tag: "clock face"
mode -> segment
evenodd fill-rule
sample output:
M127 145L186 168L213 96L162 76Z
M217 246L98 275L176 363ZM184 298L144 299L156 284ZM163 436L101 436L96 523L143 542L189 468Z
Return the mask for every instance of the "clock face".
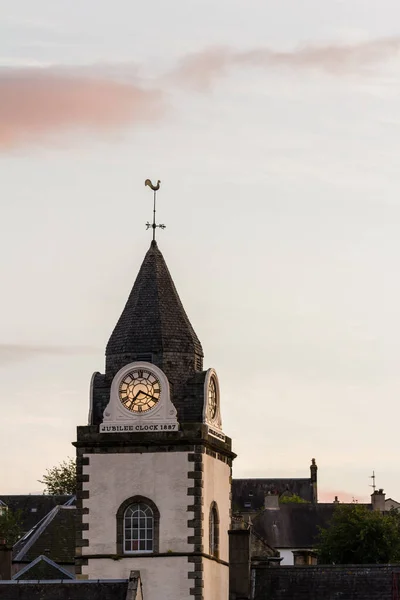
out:
M208 416L210 420L214 420L216 415L217 409L217 391L215 379L212 376L209 383L208 394Z
M119 386L119 398L124 407L132 412L140 414L150 410L156 406L160 399L161 387L159 379L149 370L137 368L131 371L124 377Z

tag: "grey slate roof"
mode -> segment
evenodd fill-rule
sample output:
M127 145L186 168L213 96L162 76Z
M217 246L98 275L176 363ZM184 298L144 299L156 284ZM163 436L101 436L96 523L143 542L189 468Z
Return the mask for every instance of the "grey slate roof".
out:
M47 556L40 555L31 562L21 569L13 576L12 580L41 580L70 579L74 579L74 575L51 560Z
M39 556L44 555L57 563L66 564L74 564L75 551L76 507L56 506L35 527L16 543L13 549L13 562L17 563L21 562L28 563L35 559Z
M72 500L75 496L67 495L32 495L0 495L0 501L4 502L12 512L21 511L22 522L21 522L23 533L26 533L30 530L46 516L55 506L64 504Z
M77 580L29 581L0 581L0 600L143 600L140 571L131 571L129 580Z
M232 501L233 509L239 512L254 511L258 511L264 507L264 498L268 493L281 495L284 494L297 495L309 502L313 501L312 490L312 483L310 478L275 479L263 478L247 478L245 479L233 479L232 484Z
M130 600L128 593L128 580L101 581L81 581L77 580L49 581L0 581L0 600ZM132 594L131 599L135 598Z
M155 241L153 241L145 257L124 309L110 338L106 350L106 356L110 356L130 354L159 354L167 352L180 353L192 353L202 357L203 353L201 344L193 329L184 309L165 261Z
M204 395L203 349L200 342L186 314L162 254L158 248L156 242L152 242L150 248L146 254L127 302L107 345L106 352L106 374L96 373L93 379L93 392L91 424L96 425L102 422L104 410L109 400L112 380L116 373L124 366L135 361L146 361L158 366L166 375L170 385L171 399L177 410L179 422L202 422Z
M254 530L259 535L271 546L278 549L310 549L314 547L320 527L327 528L332 517L334 509L336 505L333 503L303 504L287 503L289 504L281 504L279 510L264 510L252 519ZM371 508L371 504L366 506Z

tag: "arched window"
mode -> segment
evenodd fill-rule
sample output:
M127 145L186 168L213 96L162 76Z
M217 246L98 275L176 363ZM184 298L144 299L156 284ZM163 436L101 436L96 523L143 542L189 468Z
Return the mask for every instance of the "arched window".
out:
M214 501L210 506L209 521L209 554L217 558L219 557L219 518L217 505Z
M124 553L141 552L153 552L154 522L153 513L150 507L143 503L137 503L131 505L126 509L124 517Z
M117 515L117 554L152 553L159 551L159 512L155 504L150 500L141 496L134 496L123 503L118 510Z

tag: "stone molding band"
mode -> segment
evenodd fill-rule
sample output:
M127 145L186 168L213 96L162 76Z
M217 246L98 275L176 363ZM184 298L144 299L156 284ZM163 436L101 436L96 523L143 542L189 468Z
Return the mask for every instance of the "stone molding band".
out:
M187 552L171 552L155 553L145 552L147 553L123 554L119 555L107 554L102 554L84 555L84 560L86 561L96 559L110 559L118 561L124 559L132 559L132 557L143 558L155 558L162 557L160 558L171 557L189 557L187 558L196 557L208 559L224 566L229 567L229 563L223 560L215 558L211 555L205 553Z

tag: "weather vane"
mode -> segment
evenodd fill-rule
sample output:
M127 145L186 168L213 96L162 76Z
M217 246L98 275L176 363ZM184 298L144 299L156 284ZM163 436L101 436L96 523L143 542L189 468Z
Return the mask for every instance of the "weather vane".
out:
M158 180L156 185L153 185L150 179L145 179L145 186L149 186L153 191L154 194L153 199L153 221L152 225L149 221L146 224L146 229L153 228L153 241L155 241L155 233L157 227L165 230L166 226L163 224L156 224L156 194L160 187L161 182L162 181Z
M372 485L370 485L371 488L372 486L374 493L376 489L376 485L375 480L376 479L375 475L375 471L373 471L372 475L368 477L371 478L373 482Z

